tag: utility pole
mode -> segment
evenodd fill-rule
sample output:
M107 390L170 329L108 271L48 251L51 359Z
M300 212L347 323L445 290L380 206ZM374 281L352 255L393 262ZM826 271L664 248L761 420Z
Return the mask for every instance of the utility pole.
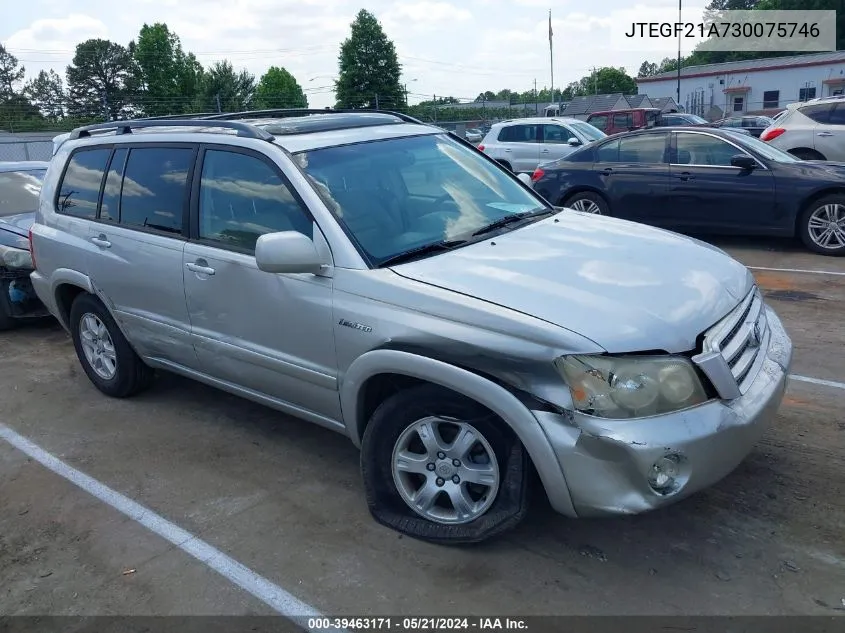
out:
M553 35L551 15L551 10L549 10L549 36L550 58L551 91L554 97L554 81L553 58Z
M592 71L594 82L594 95L597 95L597 72L596 67L593 67Z
M681 31L679 28L678 45L677 68L677 104L680 108L681 97L680 95L681 73ZM678 18L678 24L682 24L681 14L682 16L682 0L678 0L679 11Z
M433 95L434 111L434 123L438 122L437 121L437 99L436 95L437 94Z
M375 94L375 109L378 110L379 108L379 98L378 94Z
M539 114L538 105L538 104L537 81L535 77L534 82L534 94L535 110L535 114Z
M219 91L215 96L216 98L217 112L220 113L222 112L220 97Z

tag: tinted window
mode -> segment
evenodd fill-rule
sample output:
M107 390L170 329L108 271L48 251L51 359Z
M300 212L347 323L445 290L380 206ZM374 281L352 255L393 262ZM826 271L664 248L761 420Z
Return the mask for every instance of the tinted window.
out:
M821 104L808 106L804 107L799 110L803 115L819 123L828 123L831 113L835 104L826 103L828 104Z
M104 187L100 211L100 219L108 221L118 221L119 211L119 204L122 179L128 150L124 148L115 149L111 162Z
M618 162L619 158L619 140L615 140L604 144L598 148L596 153L597 157L597 162Z
M731 166L731 157L742 152L737 148L723 140L709 135L684 133L677 133L677 154L675 163L682 164L713 166Z
M511 125L503 128L500 133L498 140L502 142L517 142L534 143L539 142L539 125Z
M312 238L313 232L312 221L302 208L276 170L262 160L256 157L228 151L207 150L204 157L200 185L199 216L199 234L201 238L244 250L253 251L257 240L263 234L285 231L298 231Z
M619 162L652 164L666 162L664 161L666 134L647 134L633 137L620 139L619 144Z
M588 123L593 126L602 131L607 130L608 117L605 115L600 115L588 118Z
M191 166L194 150L186 148L134 148L130 150L125 168L122 188L119 223L128 226L149 228L174 233L181 233L183 225L183 211L186 200L188 172Z
M18 171L0 172L0 218L20 213L34 211L38 208L39 195L43 178L47 170L32 170L28 171Z
M76 151L70 160L59 189L59 195L57 203L58 211L72 216L93 219L95 218L100 189L107 161L111 152L110 148Z
M742 123L742 119L738 118L730 118L725 120L722 124L723 127L730 127L734 128L741 127Z
M558 125L544 125L544 143L563 144L568 143L569 138L577 138L576 134L564 126Z
M845 104L837 103L835 107L830 114L830 117L828 123L834 125L845 125Z
M579 132L590 141L604 138L608 135L605 134L590 123L582 122L574 122L569 125L577 132Z
M629 127L633 127L633 118L631 113L625 114L613 114L613 127L616 128L628 129Z

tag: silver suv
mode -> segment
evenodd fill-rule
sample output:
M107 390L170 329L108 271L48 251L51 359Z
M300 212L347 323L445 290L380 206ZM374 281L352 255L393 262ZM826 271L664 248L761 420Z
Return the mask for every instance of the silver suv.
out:
M845 161L845 95L820 98L788 105L783 115L772 121L760 136L762 140L803 160Z
M784 391L793 348L776 314L765 305L748 269L719 250L689 238L636 223L551 207L515 176L460 138L400 114L329 111L287 111L207 120L123 122L77 129L62 144L48 169L31 238L36 293L70 333L84 371L100 391L113 397L127 397L150 385L154 369L178 373L345 434L359 447L367 503L377 521L418 538L442 542L478 541L512 527L525 515L534 472L555 509L569 516L636 513L667 505L723 478L743 460L776 412Z

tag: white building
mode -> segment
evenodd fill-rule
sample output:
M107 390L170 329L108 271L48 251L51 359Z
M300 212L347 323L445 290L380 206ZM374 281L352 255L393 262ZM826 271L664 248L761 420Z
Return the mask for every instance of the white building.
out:
M784 108L787 104L812 98L841 94L845 91L845 50L785 57L780 57L685 67L681 69L680 104L686 111L711 119L742 114L772 114ZM653 97L677 97L677 71L651 76L637 78L638 91Z

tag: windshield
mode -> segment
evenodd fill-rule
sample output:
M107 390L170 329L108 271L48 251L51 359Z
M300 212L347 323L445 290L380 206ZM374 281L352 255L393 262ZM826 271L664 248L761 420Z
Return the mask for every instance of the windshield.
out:
M594 126L588 123L578 121L567 124L579 133L591 141L599 140L606 137L607 135Z
M475 152L445 135L438 134L384 140L313 150L297 154L296 158L318 193L357 245L360 252L375 266L401 253L427 245L471 238L473 232L509 215L551 208L525 188L513 177ZM516 223L500 230L514 230Z
M766 159L781 163L792 163L801 161L794 156L754 137L725 127L724 132L732 137L736 140L740 141L743 146L755 151Z
M37 208L42 182L47 169L38 170L24 170L0 172L0 217L6 217L26 212L34 212Z

